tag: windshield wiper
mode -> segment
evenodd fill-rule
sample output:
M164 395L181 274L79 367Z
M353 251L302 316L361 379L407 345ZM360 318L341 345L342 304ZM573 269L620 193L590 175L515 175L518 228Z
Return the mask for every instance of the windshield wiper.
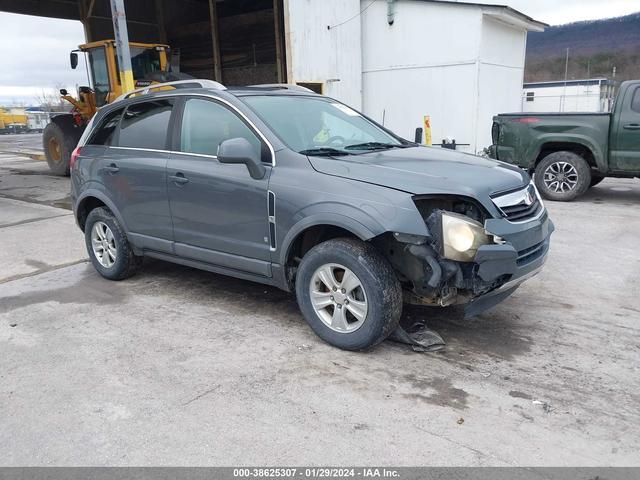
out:
M395 148L408 148L413 145L399 144L388 143L380 142L366 142L364 143L350 145L343 148L350 150L375 150Z
M305 155L318 156L325 156L346 155L353 155L352 153L348 152L338 149L330 147L319 147L317 148L313 148L299 151L298 153Z

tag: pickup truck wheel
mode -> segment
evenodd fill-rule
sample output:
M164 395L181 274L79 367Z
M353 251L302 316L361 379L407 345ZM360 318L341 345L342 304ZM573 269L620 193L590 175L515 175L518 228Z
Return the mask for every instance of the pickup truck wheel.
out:
M385 340L398 325L402 309L402 291L395 273L390 265L373 246L355 239L341 238L323 242L307 252L301 261L296 280L296 294L299 306L306 320L316 334L331 345L347 350L366 350Z
M580 156L572 152L566 151L560 151L549 154L536 166L534 178L536 186L543 197L550 200L559 201L571 201L586 192L590 185L591 181L591 173L590 168L586 161Z
M136 256L130 246L124 230L110 210L101 207L93 210L89 213L85 225L85 242L90 259L95 269L104 277L111 280L122 280L133 276L138 270L142 262L142 257Z

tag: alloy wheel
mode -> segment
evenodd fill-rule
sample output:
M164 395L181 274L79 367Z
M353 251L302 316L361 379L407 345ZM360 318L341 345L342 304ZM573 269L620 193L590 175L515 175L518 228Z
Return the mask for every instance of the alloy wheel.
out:
M117 258L117 249L114 236L108 225L103 222L99 221L94 223L91 233L91 244L94 255L98 261L103 267L108 268L112 267Z
M360 280L351 270L339 264L325 264L316 270L311 279L309 292L312 306L315 312L324 324L331 329L340 333L351 333L360 328L366 320L368 309L367 298Z
M558 193L564 193L573 190L576 186L578 182L578 173L575 167L567 162L554 162L549 165L544 172L544 176L543 180L546 187L551 191Z

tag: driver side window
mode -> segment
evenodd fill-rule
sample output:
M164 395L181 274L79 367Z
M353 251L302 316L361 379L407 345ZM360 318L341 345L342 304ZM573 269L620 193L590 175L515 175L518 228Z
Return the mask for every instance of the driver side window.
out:
M262 143L256 135L234 112L214 101L196 98L188 98L185 103L180 134L180 152L217 156L218 148L223 141L233 138L246 138L259 155L263 151Z

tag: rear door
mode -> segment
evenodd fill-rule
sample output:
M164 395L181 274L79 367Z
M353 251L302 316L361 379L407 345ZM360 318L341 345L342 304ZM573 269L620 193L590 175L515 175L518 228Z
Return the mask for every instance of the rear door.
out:
M120 120L110 145L106 147L98 174L106 188L109 196L123 218L131 240L140 247L170 253L173 233L166 188L166 165L169 157L168 146L168 132L174 103L174 99L157 99L134 103L127 106Z
M640 84L627 90L625 98L619 99L620 103L620 107L619 118L614 122L615 128L610 149L611 168L615 171L622 172L640 172Z
M217 100L201 97L187 97L181 107L181 118L176 124L173 149L167 168L169 198L173 223L176 254L221 266L265 276L271 276L267 204L268 181L271 171L271 158L269 150L250 125L231 107ZM217 159L218 146L224 140L239 137L247 139L263 157L267 171L264 179L252 179L245 165L219 163Z

